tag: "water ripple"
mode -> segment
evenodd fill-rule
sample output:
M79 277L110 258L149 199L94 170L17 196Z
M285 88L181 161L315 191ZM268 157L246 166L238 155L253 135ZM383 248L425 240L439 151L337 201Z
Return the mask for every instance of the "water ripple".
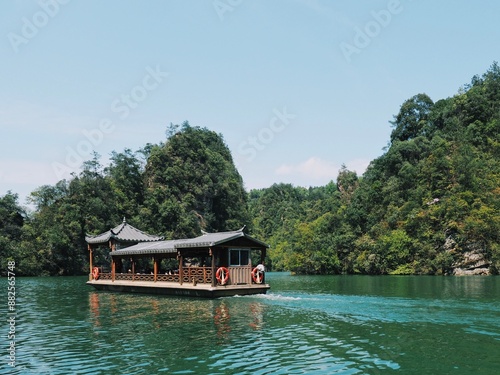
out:
M484 300L477 300L481 290L474 288L474 300L462 297L443 299L396 295L357 295L351 290L336 294L316 293L309 290L279 290L279 283L273 284L273 292L263 295L207 300L106 293L99 293L84 286L84 278L62 278L30 279L20 280L16 329L16 348L17 366L14 371L1 362L0 373L17 374L211 374L389 374L393 372L418 373L494 374L500 365L498 355L500 348L500 305L491 294ZM321 279L317 289L325 288L325 279ZM314 279L308 279L307 287L311 289ZM1 300L0 313L7 305ZM481 367L473 366L481 358Z

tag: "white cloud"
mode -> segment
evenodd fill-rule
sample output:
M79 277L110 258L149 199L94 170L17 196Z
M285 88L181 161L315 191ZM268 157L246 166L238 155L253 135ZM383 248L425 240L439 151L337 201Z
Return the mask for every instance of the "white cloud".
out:
M286 164L282 165L276 169L276 173L283 176L290 175L296 175L310 178L315 180L329 178L330 180L335 178L338 172L339 168L337 164L327 161L317 157L311 157L303 162L299 163L295 165Z
M32 161L15 161L11 160L9 161L0 161L0 183L3 185L7 185L11 184L15 185L22 184L30 184L39 186L45 184L49 184L57 182L56 176L49 163Z
M354 159L346 163L345 162L347 169L352 170L356 172L358 176L361 176L365 172L371 161L372 160L366 159Z
M8 160L2 160L0 163L0 196L6 194L9 190L19 195L19 201L22 205L29 194L37 188L43 185L52 185L57 182L57 178L49 163L47 162L9 160Z
M297 164L284 164L278 167L275 171L276 175L286 178L291 182L297 185L302 186L322 185L327 184L330 180L335 180L342 165L342 163L336 163L313 156L306 160ZM366 169L369 163L369 160L361 159L356 159L349 162L345 163L347 169L356 171L357 175L362 175Z
M91 118L74 116L61 109L27 102L22 102L18 101L9 104L9 107L0 109L1 118L0 123L4 129L8 129L13 133L22 135L31 134L41 134L55 136L63 136L79 134L82 128L86 127L93 122Z

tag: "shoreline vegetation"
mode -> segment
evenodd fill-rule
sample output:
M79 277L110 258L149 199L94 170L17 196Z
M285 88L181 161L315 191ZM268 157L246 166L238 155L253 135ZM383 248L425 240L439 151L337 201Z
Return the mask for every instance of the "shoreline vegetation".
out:
M133 226L169 239L195 237L203 230L210 232L233 230L246 225L250 233L271 245L266 262L268 270L307 274L486 275L500 272L500 68L496 62L481 76L476 75L453 96L435 102L425 94L418 94L405 101L391 122L393 129L384 154L371 162L362 177L343 166L334 180L323 186L306 188L280 183L264 189L245 191L242 178L234 164L231 153L220 134L186 123L168 126L166 140L157 144L149 144L137 151L112 152L109 166L101 166L98 153L83 164L81 172L70 179L39 187L31 193L28 200L35 210L29 212L18 202L18 195L10 191L0 197L0 267L5 271L9 261L16 261L17 276L80 275L88 273L88 258L85 235L105 232L126 218ZM109 249L101 249L100 260L105 263Z

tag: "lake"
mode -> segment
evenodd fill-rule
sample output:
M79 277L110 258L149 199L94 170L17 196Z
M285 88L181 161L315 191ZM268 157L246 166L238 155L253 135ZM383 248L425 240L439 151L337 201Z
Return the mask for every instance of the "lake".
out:
M8 366L8 340L9 322L4 318L1 328L2 358L1 374L308 374L498 374L500 370L500 277L358 276L291 276L286 273L269 273L265 276L272 287L267 295L232 297L210 300L97 292L85 284L86 277L17 278L15 324L16 368ZM7 309L7 278L1 278L0 285L2 291L0 311L9 317Z

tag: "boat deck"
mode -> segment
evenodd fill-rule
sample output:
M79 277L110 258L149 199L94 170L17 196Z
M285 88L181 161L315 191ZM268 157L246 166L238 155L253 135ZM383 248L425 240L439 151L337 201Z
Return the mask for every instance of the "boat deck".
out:
M214 287L209 284L204 284L200 283L195 285L191 283L185 283L181 284L174 282L134 281L126 280L91 280L86 283L92 286L98 290L103 290L115 292L123 292L168 295L185 296L209 298L214 298L239 295L265 294L270 287L268 284L252 284L216 286Z

